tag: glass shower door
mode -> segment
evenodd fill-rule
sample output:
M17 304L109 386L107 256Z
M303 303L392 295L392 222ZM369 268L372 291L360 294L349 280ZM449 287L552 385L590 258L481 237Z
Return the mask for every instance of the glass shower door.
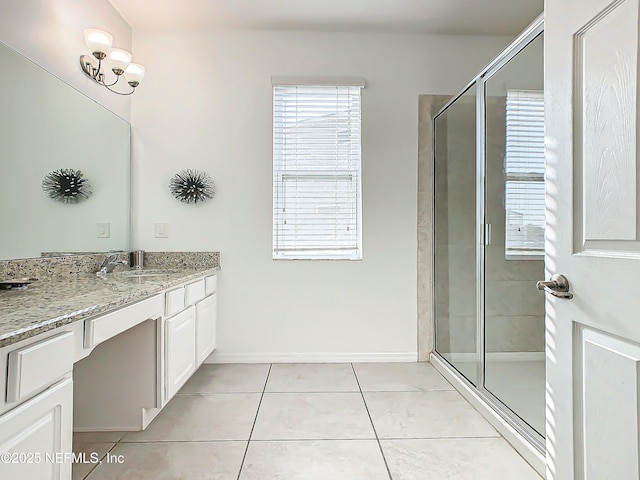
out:
M435 118L435 165L434 169L435 193L435 289L436 350L472 383L476 386L481 357L478 342L479 325L477 316L476 221L476 84L474 83L460 96Z
M545 414L544 297L536 288L536 281L544 277L544 232L545 224L543 54L543 38L542 33L485 81L485 222L491 226L491 235L485 246L485 270L484 274L485 306L484 344L485 348L484 387L543 436Z

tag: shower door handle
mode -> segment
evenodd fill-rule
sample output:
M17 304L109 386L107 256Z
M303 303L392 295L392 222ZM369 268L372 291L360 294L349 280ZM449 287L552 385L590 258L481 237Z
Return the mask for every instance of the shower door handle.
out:
M563 275L559 274L554 274L549 281L538 281L536 284L537 289L551 294L559 298L571 299L573 298L573 294L569 292L569 282L567 278Z
M484 224L484 245L487 246L491 245L492 239L492 225L490 224Z

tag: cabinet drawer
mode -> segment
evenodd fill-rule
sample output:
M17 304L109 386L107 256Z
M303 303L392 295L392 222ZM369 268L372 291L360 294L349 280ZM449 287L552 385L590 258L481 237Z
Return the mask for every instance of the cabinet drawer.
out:
M185 305L190 306L194 304L206 296L205 291L205 283L204 278L195 282L189 284L185 286Z
M206 295L210 295L216 292L217 290L217 275L212 275L205 278L205 291Z
M73 332L65 332L9 353L8 358L7 393L7 402L15 402L25 399L35 392L51 385L73 369L74 353Z
M84 348L90 348L149 319L159 318L163 312L163 295L156 295L156 296L93 319L87 320L85 325Z
M180 288L166 292L165 297L165 316L169 317L181 311L185 308L185 290L182 286Z

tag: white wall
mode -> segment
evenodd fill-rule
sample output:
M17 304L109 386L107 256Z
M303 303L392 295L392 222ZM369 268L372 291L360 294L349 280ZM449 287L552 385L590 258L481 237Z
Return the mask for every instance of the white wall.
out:
M84 75L80 67L79 60L80 55L88 53L83 37L83 31L87 28L100 28L108 31L114 36L114 46L131 51L131 28L107 0L0 0L0 40L28 58L126 120L130 119L130 98L116 95L97 85ZM141 63L146 63L134 53L134 58Z
M222 267L219 285L219 361L300 360L416 359L417 352L416 208L417 196L418 94L423 93L453 94L511 39L500 37L471 37L301 32L160 32L135 30L134 49L147 66L147 79L132 100L134 175L134 247L149 250L220 250ZM363 92L363 260L358 262L326 261L271 261L272 94L270 80L271 75L325 75L365 77L368 83ZM180 204L168 194L169 177L184 167L207 170L218 185L214 200L198 206ZM153 235L153 222L169 222L169 239L156 239Z

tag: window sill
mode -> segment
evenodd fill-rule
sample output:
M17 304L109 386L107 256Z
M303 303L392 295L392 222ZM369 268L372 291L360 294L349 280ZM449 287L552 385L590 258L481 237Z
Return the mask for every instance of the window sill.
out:
M505 254L505 260L508 261L517 261L540 260L544 261L545 257L544 254L529 255L525 254Z
M323 261L360 261L363 259L362 256L356 257L333 257L311 256L273 256L271 260L278 261L287 261L291 260L296 261L302 260Z

